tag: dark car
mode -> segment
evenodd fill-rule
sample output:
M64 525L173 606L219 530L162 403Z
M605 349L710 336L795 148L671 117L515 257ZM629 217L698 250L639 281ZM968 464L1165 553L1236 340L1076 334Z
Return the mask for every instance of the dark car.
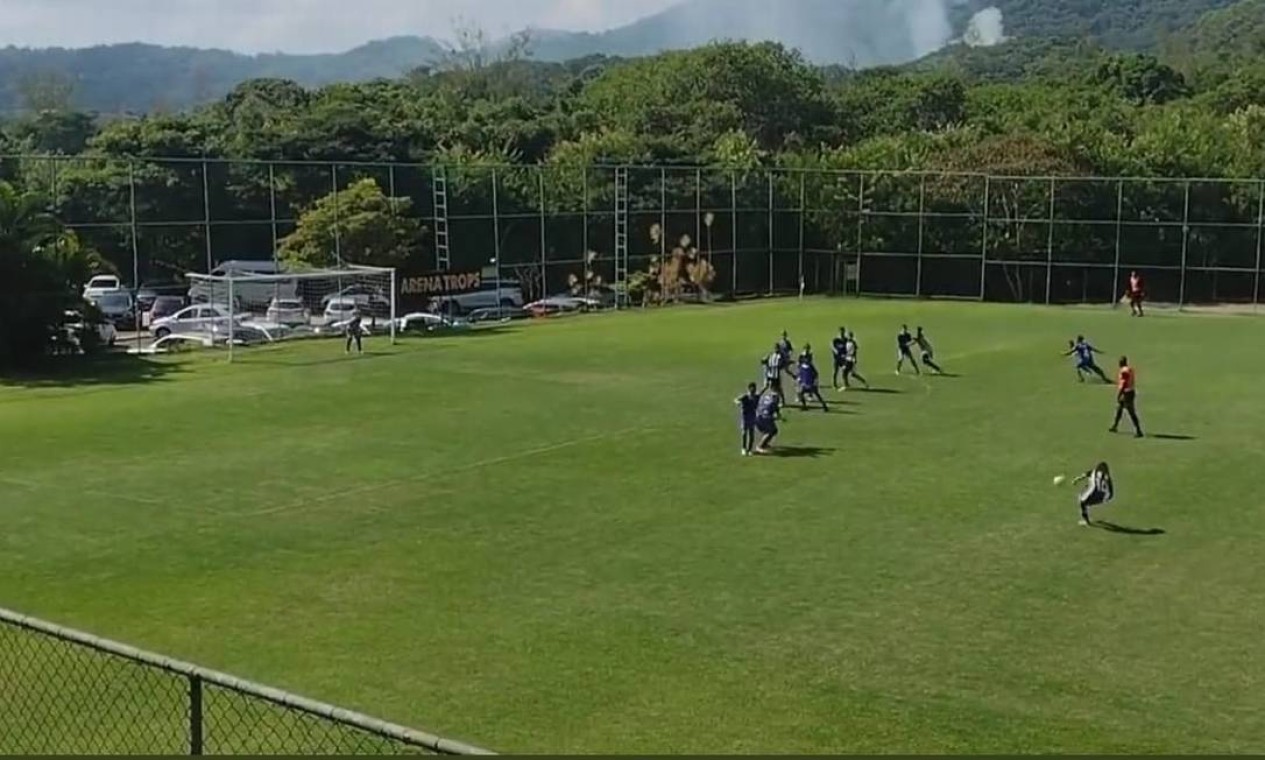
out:
M136 293L136 307L142 313L151 311L157 299L164 296L182 296L187 286L175 283L143 283Z

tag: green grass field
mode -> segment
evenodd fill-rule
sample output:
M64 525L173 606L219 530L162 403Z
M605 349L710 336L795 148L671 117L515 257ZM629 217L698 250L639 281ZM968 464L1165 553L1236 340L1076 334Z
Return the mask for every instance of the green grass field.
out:
M249 352L231 367L220 357L171 358L135 378L0 387L0 605L493 749L517 752L1265 752L1260 621L1265 618L1265 512L1263 505L1265 322L1249 317L1159 315L1132 321L1125 312L955 304L809 300L586 317L447 338L369 344L374 355L348 360L329 342ZM814 344L821 365L841 323L859 333L863 372L887 393L835 394L837 414L791 412L779 441L793 456L741 459L732 403L781 329ZM1139 372L1139 409L1152 439L1108 435L1114 390L1077 382L1063 345L1080 331L1113 356L1127 351ZM1117 530L1079 528L1073 488L1052 486L1054 474L1075 475L1102 458L1113 464L1119 497L1103 514ZM925 325L951 378L893 376L894 335L901 322Z

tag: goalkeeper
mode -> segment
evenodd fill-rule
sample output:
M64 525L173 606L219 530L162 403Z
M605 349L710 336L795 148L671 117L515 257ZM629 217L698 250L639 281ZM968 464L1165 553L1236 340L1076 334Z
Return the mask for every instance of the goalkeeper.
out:
M363 353L362 339L363 337L362 318L357 310L345 326L346 345L345 343L345 353L350 354L354 343L357 355Z

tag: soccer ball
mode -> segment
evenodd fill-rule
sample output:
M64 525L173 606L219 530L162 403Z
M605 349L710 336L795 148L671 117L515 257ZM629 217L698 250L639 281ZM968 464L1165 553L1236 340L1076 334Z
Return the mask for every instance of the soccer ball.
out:
M1053 484L1056 486L1060 486L1066 481L1066 477L1062 475L1058 475L1053 478Z

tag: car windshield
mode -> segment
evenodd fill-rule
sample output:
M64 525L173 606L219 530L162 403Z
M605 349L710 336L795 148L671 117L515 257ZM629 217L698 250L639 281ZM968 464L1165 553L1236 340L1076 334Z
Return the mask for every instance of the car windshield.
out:
M276 308L295 309L302 307L302 303L295 300L278 300L273 302Z
M116 296L104 296L97 299L98 305L102 307L125 307L129 305L130 300L127 296L121 295Z

